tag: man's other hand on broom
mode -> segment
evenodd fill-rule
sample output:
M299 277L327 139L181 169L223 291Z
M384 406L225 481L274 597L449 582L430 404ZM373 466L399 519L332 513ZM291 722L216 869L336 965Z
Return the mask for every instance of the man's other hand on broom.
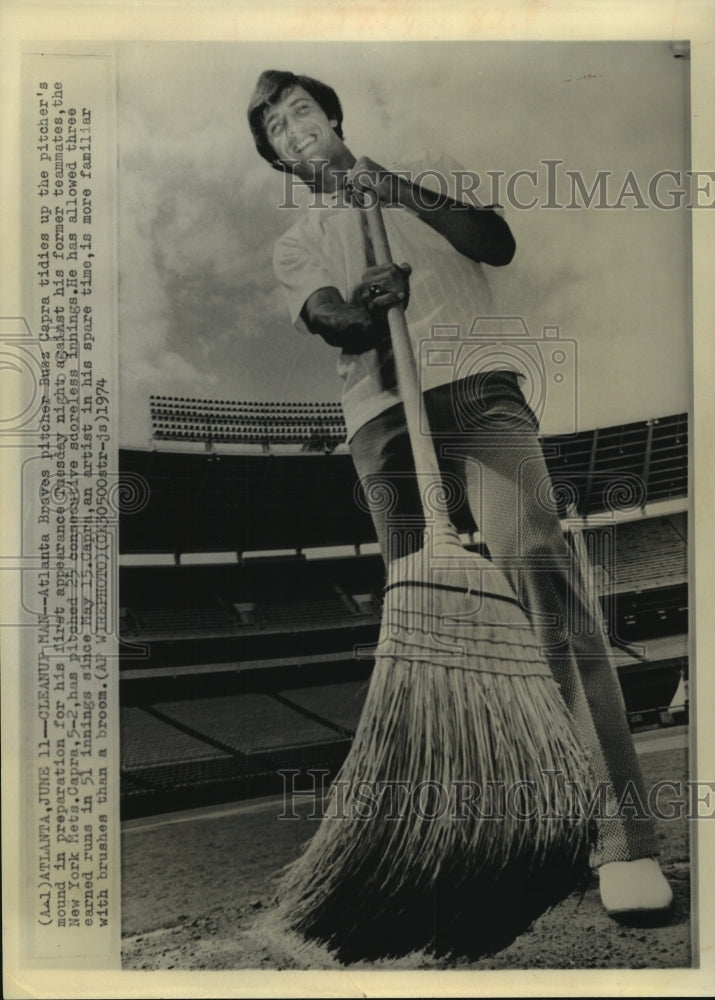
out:
M412 269L408 263L403 263L399 266L393 263L369 267L363 274L362 279L355 291L352 301L361 303L371 314L385 312L394 305L400 305L405 309L409 301L409 278Z
M375 266L366 269L349 302L345 301L336 287L327 287L319 289L309 296L301 312L303 322L310 331L321 336L329 345L337 347L350 354L359 354L379 347L390 335L387 313L392 306L399 305L406 309L409 299L409 277L412 269L408 263Z

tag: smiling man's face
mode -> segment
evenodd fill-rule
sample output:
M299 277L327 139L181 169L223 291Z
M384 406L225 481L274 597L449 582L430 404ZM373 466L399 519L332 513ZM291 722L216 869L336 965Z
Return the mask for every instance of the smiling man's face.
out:
M334 130L337 121L329 118L314 98L299 85L284 91L277 103L268 107L264 113L264 126L266 135L278 159L284 162L303 179L313 180L315 172L315 161L326 162L337 166L341 165L347 151L344 143Z

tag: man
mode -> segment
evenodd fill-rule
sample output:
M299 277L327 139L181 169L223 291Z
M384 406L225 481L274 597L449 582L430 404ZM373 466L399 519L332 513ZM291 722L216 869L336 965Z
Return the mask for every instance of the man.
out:
M341 351L338 363L349 445L372 514L384 558L388 563L419 543L415 525L422 507L395 375L386 314L398 302L405 306L431 430L437 444L443 478L467 503L494 562L501 566L534 622L553 673L574 716L597 777L612 789L611 806L634 794L647 801L610 650L594 616L594 604L555 513L543 500L548 474L537 436L538 422L520 390L518 367L473 351L464 370L455 370L456 359L464 356L465 336L478 316L490 315L490 294L483 265L507 266L516 250L513 236L499 209L464 199L466 173L445 157L426 156L409 171L390 172L366 157L356 158L343 139L341 103L332 88L309 77L268 70L260 76L247 112L258 151L273 167L301 180L312 192L312 202L276 244L273 263L297 328L319 335ZM648 819L609 815L599 820L599 841L593 857L605 909L618 918L666 913L673 896L657 862L654 831ZM362 212L349 208L348 184L368 198L376 192L385 207L383 215L394 258L407 263L376 266ZM576 614L583 627L568 628Z

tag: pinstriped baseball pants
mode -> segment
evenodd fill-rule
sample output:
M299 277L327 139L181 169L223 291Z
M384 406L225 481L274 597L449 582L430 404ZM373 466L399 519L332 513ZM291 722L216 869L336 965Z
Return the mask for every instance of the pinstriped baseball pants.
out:
M470 378L424 394L445 488L453 508L466 501L493 562L503 570L538 633L546 659L573 716L599 786L608 793L597 819L598 838L591 860L594 867L607 862L633 860L658 853L652 820L643 808L647 798L600 609L579 562L564 538L538 433L538 421L522 395L515 373L496 372ZM420 545L424 518L401 404L391 408L362 427L352 438L350 447L386 563Z

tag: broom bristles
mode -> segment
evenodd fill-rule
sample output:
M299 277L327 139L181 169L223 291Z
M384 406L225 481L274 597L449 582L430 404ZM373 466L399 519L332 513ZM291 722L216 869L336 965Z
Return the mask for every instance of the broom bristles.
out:
M528 874L550 864L583 866L589 845L590 822L573 809L574 783L589 790L588 764L557 686L538 649L532 629L514 600L502 600L508 589L490 598L482 594L476 611L474 594L454 587L455 573L432 572L432 589L396 586L419 576L419 556L400 560L391 572L375 666L353 745L328 795L321 824L303 854L284 873L277 899L278 915L294 929L324 940L338 940L381 918L399 917L409 902L471 883L477 892L498 892L499 874L511 869Z

